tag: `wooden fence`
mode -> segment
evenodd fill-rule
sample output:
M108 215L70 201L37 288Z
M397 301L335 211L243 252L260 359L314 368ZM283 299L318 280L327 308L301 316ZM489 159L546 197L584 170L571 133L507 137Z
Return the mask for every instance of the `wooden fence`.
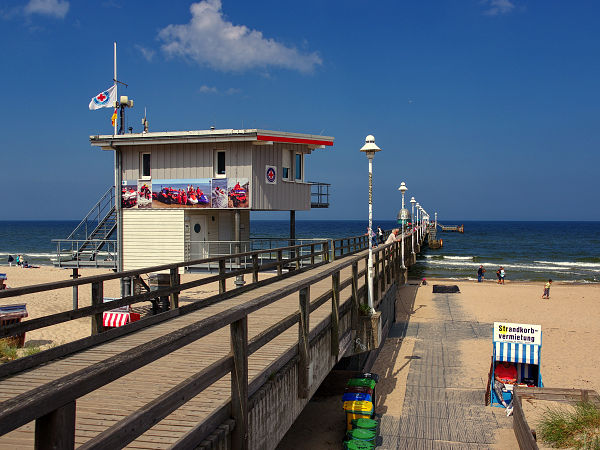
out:
M359 314L358 277L367 277L367 270L358 271L358 262L367 256L353 256L328 266L329 250L326 242L318 252L313 242L310 253L287 260L235 270L188 283L178 284L176 275L179 267L190 265L190 262L157 266L145 269L14 289L0 293L0 298L4 298L91 283L94 302L91 307L56 314L0 329L0 336L7 336L91 315L99 332L102 312L115 307L146 301L158 296L170 296L175 307L180 291L218 280L220 288L218 295L147 319L99 334L6 364L0 375L4 376L97 344L157 322L186 313L226 298L225 279L246 273L253 273L253 285L258 285L258 270L277 267L278 277L282 277L283 265L304 258L310 258L314 267L324 264L319 273L289 284L285 288L258 297L242 305L234 307L150 341L131 350L114 356L3 402L0 411L0 436L34 420L36 448L74 448L76 404L77 399L154 361L226 326L230 327L231 353L197 373L87 442L82 448L112 448L126 445L183 404L226 375L231 374L231 402L230 417L236 422L231 435L232 448L246 448L248 439L248 357L292 326L298 324L299 388L300 396L308 393L308 315L328 301L333 301L330 321L332 354L339 352L338 328L340 303L351 302L353 324ZM107 304L102 304L102 282L110 279L128 277L169 269L171 286L156 291L125 297ZM248 341L248 315L294 293L298 294L299 310ZM375 273L374 298L378 298L400 273L400 241L374 248ZM332 285L331 291L310 302L310 285L331 277ZM340 281L340 271L352 265L352 276ZM340 300L340 291L352 285L350 298ZM352 240L353 253L360 247L354 243L367 240ZM339 248L347 248L350 244L341 240ZM319 254L324 261L318 264L314 258ZM222 422L209 421L213 429ZM247 253L253 258L259 251ZM280 254L285 248L275 250Z

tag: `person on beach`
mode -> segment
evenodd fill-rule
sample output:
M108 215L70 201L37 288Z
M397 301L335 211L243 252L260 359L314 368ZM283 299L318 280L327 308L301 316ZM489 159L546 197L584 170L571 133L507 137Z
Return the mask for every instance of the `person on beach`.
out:
M8 261L9 267L12 267L12 264L14 260L14 257L11 255L8 256Z
M543 294L541 298L544 299L544 298L549 299L549 297L550 287L553 281L552 279L549 279L547 283L545 284Z
M377 229L377 234L379 241L380 244L383 244L384 242L384 235L382 230L380 226L378 226Z
M501 265L500 270L500 276L501 284L504 284L505 280L505 271L503 267Z
M17 267L20 267L21 265L21 256L17 254L16 257L16 261Z
M496 273L498 281L497 282L499 285L501 282L501 278L500 273L501 269L499 268Z
M477 272L478 280L478 282L482 282L482 281L484 278L485 268L484 270L483 265L480 265L480 266Z
M496 366L494 373L494 390L498 398L504 407L507 408L507 416L512 412L512 400L508 406L503 398L502 392L506 385L512 385L516 384L517 378L517 371L515 366L512 362L503 361Z

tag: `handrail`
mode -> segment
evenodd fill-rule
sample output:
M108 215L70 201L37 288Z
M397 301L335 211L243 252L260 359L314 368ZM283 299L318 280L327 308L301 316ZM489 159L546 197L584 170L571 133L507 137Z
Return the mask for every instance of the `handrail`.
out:
M302 296L306 299L308 287L331 276L334 281L327 298L331 297L335 309L339 311L340 271L353 265L352 278L353 292L350 297L354 299L353 308L358 309L358 299L355 287L358 283L357 261L365 259L363 254L325 265L322 271L273 291L162 336L73 373L47 383L3 402L0 411L0 435L5 434L33 420L43 420L45 425L58 417L73 417L64 421L62 429L55 430L50 427L36 426L36 433L55 433L67 438L74 434L75 420L75 403L77 399L181 348L226 326L231 326L233 362L228 357L204 369L193 378L198 380L198 374L206 375L211 383L203 382L193 390L198 392L222 377L223 371L229 369L232 379L232 399L244 394L247 402L248 392L247 367L249 354L268 342L265 332L248 342L247 337L247 319L250 314L296 292L300 294L300 314L308 314L312 305L310 301L303 303ZM389 274L398 264L398 241L376 247L373 251L384 256L380 260L382 267L376 278L376 284L390 282ZM130 442L155 424L154 420L136 422L139 426L124 431L124 422L131 421L131 416L110 428L124 433L123 442ZM174 409L189 400L187 392L178 389L177 400L171 398L175 395L172 390L153 401L159 415L157 402L171 403L177 401L177 405L162 405L162 417L168 415L167 406ZM111 432L87 443L86 448L102 448L103 443L110 442ZM301 326L304 321L299 321L300 315L295 315L279 321L293 326L296 322ZM181 286L163 290L174 294ZM330 326L332 330L337 326L332 315ZM234 417L245 412L234 409ZM234 336L239 337L243 341L233 343ZM272 326L269 339L276 335ZM387 266L387 279L385 259L389 259ZM36 436L36 441L44 437ZM243 434L246 430L238 430ZM346 280L342 285L348 285Z
M96 209L98 208L98 217L100 214L100 206L107 196L109 196L109 202L110 208L114 207L115 196L114 191L114 186L111 186L102 196L99 201L95 204L81 221L75 228L67 238L67 240L72 239L78 230L83 224L87 222L87 219L93 214L91 213L96 213ZM86 239L88 236L86 230Z

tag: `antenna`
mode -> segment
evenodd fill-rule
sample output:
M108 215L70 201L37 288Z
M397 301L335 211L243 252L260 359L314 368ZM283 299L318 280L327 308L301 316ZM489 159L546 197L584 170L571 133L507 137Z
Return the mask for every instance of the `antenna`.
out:
M148 119L147 121L146 114L146 106L144 109L144 117L143 117L141 122L143 127L143 129L142 133L144 134L148 132L149 126Z

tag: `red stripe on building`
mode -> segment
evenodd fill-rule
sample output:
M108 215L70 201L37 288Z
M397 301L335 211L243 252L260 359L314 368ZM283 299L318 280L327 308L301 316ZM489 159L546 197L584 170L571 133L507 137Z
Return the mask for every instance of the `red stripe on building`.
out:
M287 137L273 136L261 135L257 135L257 140L262 141L269 141L300 144L320 145L331 146L333 145L333 141L306 139Z

